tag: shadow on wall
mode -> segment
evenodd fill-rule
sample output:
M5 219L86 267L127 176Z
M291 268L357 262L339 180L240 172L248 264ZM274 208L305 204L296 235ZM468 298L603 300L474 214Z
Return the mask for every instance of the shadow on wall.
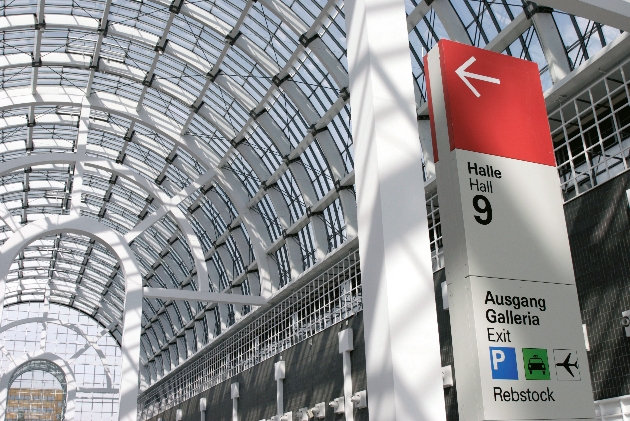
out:
M157 421L159 417L164 421L176 421L176 410L182 409L182 421L200 421L199 399L203 397L207 399L206 421L232 421L231 383L239 382L239 421L251 421L268 420L277 413L276 398L276 381L274 377L274 364L282 358L286 365L286 376L284 382L284 412L293 411L294 417L300 408L307 407L312 408L316 403L326 402L326 421L344 420L343 414L336 414L327 404L334 399L343 396L343 358L339 351L338 332L347 328L352 328L354 333L354 349L351 353L353 392L366 389L365 368L365 357L363 337L363 311L356 315L325 330L283 352L278 356L263 362L157 416L151 418L150 421ZM355 421L368 421L367 409L354 409Z

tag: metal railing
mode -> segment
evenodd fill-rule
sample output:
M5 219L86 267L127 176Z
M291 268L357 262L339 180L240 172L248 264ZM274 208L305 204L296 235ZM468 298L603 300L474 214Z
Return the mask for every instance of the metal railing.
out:
M322 274L310 281L264 313L254 319L242 329L231 335L217 345L206 350L183 367L148 389L138 400L139 420L144 420L164 411L270 358L328 328L362 311L362 297L358 249L350 252L334 264Z

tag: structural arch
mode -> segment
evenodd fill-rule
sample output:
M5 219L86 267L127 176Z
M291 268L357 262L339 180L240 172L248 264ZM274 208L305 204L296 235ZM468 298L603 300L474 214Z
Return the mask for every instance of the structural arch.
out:
M47 234L53 234L63 232L77 233L100 241L116 255L123 271L125 279L125 299L124 303L122 343L123 349L121 371L134 380L122 381L119 394L120 398L120 420L135 421L137 414L136 408L138 392L137 383L140 372L140 339L142 300L142 280L140 268L130 248L122 236L114 231L90 219L73 215L48 217L24 226L19 230L0 247L0 309L4 308L4 295L7 273L13 261L20 251L31 242Z
M4 421L7 411L7 402L9 387L21 368L27 368L31 364L38 361L44 361L57 367L63 372L65 383L65 389L66 401L64 419L68 421L74 421L75 410L76 386L75 376L74 372L65 360L54 354L43 352L39 352L32 356L27 354L15 362L13 366L0 377L0 421Z

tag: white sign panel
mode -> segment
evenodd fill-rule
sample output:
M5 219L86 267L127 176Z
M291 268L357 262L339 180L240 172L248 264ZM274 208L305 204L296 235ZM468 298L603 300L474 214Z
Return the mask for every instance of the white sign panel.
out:
M581 418L583 413L593 411L593 399L576 399L582 390L590 391L590 377L580 375L580 366L587 367L587 358L581 334L580 313L574 305L577 300L575 287L569 285L476 277L470 277L484 410L486 419L548 419Z
M545 420L594 419L593 396L561 194L544 104L537 67L532 63L448 41L441 41L425 60L429 75L430 107L436 165L454 357L455 383L461 420Z
M557 174L555 167L463 150L455 150L451 152L456 159L466 244L470 274L502 278L573 284L574 278L567 234Z

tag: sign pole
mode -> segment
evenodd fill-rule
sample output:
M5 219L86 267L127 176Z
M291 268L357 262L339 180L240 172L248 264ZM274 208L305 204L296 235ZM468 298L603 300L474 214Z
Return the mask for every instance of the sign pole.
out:
M467 421L488 420L543 420L594 419L593 398L576 288L560 189L537 64L454 42L442 40L424 59L428 70L429 106L435 155L455 365L455 372L460 418Z

